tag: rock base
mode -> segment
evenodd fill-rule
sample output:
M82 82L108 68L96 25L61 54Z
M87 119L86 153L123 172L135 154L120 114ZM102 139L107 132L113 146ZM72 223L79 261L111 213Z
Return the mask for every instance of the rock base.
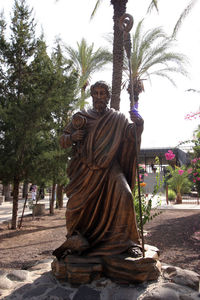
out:
M102 278L94 281L90 284L82 285L75 287L64 281L57 280L50 270L52 261L51 259L40 261L38 261L36 265L27 270L0 270L0 299L13 300L33 300L37 299L42 300L52 299L67 300L84 300L82 299L98 300L102 299L107 300L168 300L196 300L200 299L199 288L199 274L189 270L184 270L177 267L163 264L161 274L158 279L154 281L150 281L135 285L120 285L110 279Z
M158 259L158 250L156 247L145 245L145 258L133 258L126 255L109 256L97 257L90 257L74 255L69 255L59 261L56 258L52 263L52 269L53 273L57 279L63 280L75 285L86 284L99 279L102 277L106 277L111 279L119 283L127 284L132 283L141 283L145 281L153 280L157 280L160 274L161 270L161 265Z

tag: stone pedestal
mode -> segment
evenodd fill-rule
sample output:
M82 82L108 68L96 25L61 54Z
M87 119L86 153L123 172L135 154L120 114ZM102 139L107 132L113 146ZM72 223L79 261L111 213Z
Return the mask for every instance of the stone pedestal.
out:
M64 260L57 261L59 260L55 259L52 263L52 270L56 278L67 281L74 285L86 284L94 280L96 280L100 278L103 272L102 259L97 257L92 258L88 257L82 257L73 255L69 255L64 258Z
M110 257L104 257L104 271L105 275L113 280L118 281L116 282L124 284L133 283L141 283L145 281L154 280L156 280L160 274L160 267L159 262L152 258L144 257L146 258L135 259L130 257L126 257L121 255L122 256Z
M52 263L52 270L56 278L66 281L74 285L86 284L101 277L106 277L116 281L119 283L123 283L127 284L132 283L140 283L146 281L152 280L156 280L159 276L161 271L161 265L158 259L158 248L147 245L145 246L146 249L144 258L132 258L124 254L113 256L92 257L73 255L69 255L59 261L56 258Z

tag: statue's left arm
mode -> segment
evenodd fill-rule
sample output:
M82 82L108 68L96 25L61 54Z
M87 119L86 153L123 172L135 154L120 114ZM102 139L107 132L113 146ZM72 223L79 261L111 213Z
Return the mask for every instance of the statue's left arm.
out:
M134 140L135 142L135 134L137 134L137 146L140 147L141 139L141 135L143 131L144 124L144 120L139 116L138 116L133 112L131 110L130 115L131 121L134 123L129 124L127 131L127 138L133 141Z
M126 130L125 137L120 153L120 164L127 181L131 188L132 191L133 189L135 184L136 168L136 157L137 153L139 153L141 141L141 137L143 129L144 122L142 118L132 112L131 111L130 115L132 122L127 126ZM137 151L136 148L136 139L137 141Z

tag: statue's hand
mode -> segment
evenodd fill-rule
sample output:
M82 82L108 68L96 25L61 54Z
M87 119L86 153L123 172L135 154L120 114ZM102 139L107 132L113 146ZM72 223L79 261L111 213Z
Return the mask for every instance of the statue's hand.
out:
M136 114L132 111L130 113L130 117L132 121L132 122L136 124L136 126L143 126L144 122L144 121L141 116Z
M70 136L71 135L67 134L64 133L60 138L60 145L62 148L66 148L70 147L72 143L71 144Z
M77 130L71 134L71 140L74 142L82 141L84 138L86 133L85 130Z

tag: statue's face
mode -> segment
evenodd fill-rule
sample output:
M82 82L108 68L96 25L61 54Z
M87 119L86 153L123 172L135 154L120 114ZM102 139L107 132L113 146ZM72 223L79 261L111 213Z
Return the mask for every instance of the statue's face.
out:
M106 110L109 98L105 89L106 88L101 87L97 87L93 90L92 94L93 102L94 109L99 112L102 113Z

